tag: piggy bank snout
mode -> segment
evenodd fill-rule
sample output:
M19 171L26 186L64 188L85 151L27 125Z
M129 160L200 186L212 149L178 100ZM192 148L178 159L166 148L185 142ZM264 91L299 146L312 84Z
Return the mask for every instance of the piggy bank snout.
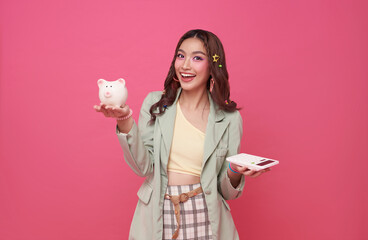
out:
M108 91L107 90L104 94L105 97L108 98L112 96L112 93Z

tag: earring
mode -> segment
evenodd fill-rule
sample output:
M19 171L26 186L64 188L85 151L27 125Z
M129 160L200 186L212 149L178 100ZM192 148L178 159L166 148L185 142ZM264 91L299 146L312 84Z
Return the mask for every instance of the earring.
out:
M211 79L210 82L210 88L209 90L212 94L213 88L215 83L213 79Z

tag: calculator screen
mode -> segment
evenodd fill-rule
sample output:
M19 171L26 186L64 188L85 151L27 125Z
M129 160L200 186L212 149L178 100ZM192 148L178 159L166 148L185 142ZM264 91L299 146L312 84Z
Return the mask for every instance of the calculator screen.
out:
M263 166L274 162L275 161L269 160L267 161L262 162L256 165L260 166Z

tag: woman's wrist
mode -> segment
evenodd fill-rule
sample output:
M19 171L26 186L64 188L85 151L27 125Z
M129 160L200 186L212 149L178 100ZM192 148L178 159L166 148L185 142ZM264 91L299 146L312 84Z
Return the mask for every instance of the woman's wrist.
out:
M117 120L117 124L118 128L121 133L128 133L131 129L133 125L133 120L132 116L133 112L130 108L129 111L130 112L126 115L121 117L117 117L116 120Z
M240 173L232 169L231 164L231 162L229 162L229 168L231 172L238 174L240 174Z
M228 170L227 169L227 174L230 180L232 186L235 188L239 185L242 175L242 174L236 171L231 167L231 163L229 163Z
M129 117L131 118L129 118L125 120L117 120L117 126L120 133L125 133L125 134L129 133L132 128L134 123L133 118Z
M130 108L129 111L128 115L120 117L115 118L119 121L123 121L131 117L133 113L133 112Z

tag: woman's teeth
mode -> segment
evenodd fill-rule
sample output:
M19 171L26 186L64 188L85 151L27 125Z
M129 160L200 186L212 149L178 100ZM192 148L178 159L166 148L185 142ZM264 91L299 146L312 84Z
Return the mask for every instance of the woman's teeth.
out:
M187 74L181 74L182 77L185 78L195 77L197 75Z

